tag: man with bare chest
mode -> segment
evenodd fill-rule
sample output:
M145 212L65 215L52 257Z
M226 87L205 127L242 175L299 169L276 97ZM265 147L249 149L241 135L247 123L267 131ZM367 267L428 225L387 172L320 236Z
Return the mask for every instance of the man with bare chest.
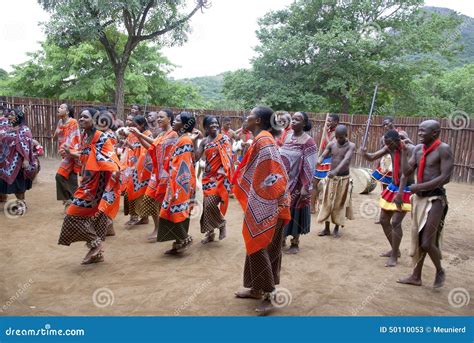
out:
M322 236L330 235L330 221L335 224L333 235L336 238L340 237L339 226L344 226L345 218L352 219L350 199L350 184L349 167L355 148L355 144L347 140L347 127L343 125L338 125L335 130L335 140L329 143L320 157L318 162L323 161L326 157L331 157L331 166L328 175L328 179L324 189L322 206L318 216L318 223L325 222L325 229L318 234Z
M383 137L384 144L383 148L373 153L368 153L365 148L361 148L360 152L362 157L369 161L373 161L387 154L391 156L392 174L391 181L383 191L379 202L381 210L380 217L380 223L391 248L388 252L381 253L380 257L390 257L384 266L388 267L392 267L396 266L400 253L399 249L403 234L402 227L402 222L407 212L411 211L410 197L411 195L409 187L413 182L413 177L407 178L402 174L401 161L401 148L405 149L405 153L411 154L415 146L410 142L404 143L401 141L402 137L397 130L388 130Z
M411 254L416 265L411 276L398 280L399 283L408 284L419 286L422 284L421 278L424 261L427 253L437 269L433 288L443 287L445 279L445 272L441 265L441 255L440 246L441 234L448 209L446 194L444 187L450 180L454 165L454 157L449 145L440 141L440 123L434 120L426 120L419 125L418 134L420 144L415 147L412 157L409 160L406 151L402 148L402 162L403 174L409 178L417 169L417 183L410 186L412 209L412 218L413 222Z

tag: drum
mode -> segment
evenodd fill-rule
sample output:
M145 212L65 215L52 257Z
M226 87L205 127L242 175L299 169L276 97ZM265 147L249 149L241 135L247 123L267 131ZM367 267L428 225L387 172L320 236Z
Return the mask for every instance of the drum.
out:
M352 180L353 184L353 193L360 194L367 194L373 191L376 187L376 182L371 176L372 170L367 168L351 168L350 172L350 176Z

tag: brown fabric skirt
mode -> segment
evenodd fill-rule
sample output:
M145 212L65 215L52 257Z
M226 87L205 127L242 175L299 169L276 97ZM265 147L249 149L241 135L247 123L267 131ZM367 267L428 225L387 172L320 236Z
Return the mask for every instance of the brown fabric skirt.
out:
M58 244L68 246L72 243L80 241L84 241L90 244L104 241L106 236L109 219L106 215L101 212L97 217L90 217L67 215L65 216L59 239Z
M67 179L61 174L56 174L55 178L56 182L57 200L71 200L73 195L78 187L78 183L77 174L71 173Z
M127 192L126 194L125 192L124 199L124 213L125 215L138 216L138 212L143 196L139 197L131 202L128 198Z
M160 242L170 241L171 240L182 241L188 237L188 235L190 220L189 218L182 222L178 223L174 223L163 218L159 218L159 224L157 237L157 241Z
M214 231L214 229L219 229L226 226L226 222L219 208L219 204L221 203L221 197L213 195L211 196L205 196L203 200L203 210L200 221L201 229L201 233L205 233Z
M245 260L243 281L244 287L253 289L255 291L259 291L267 293L272 292L280 282L280 275L282 255L283 231L283 226L276 228L272 241L267 248L262 249L251 255L247 255Z
M158 217L160 212L161 207L161 203L157 202L156 200L152 198L147 195L144 195L139 204L137 211L138 215L142 217L146 217L150 216L154 217Z

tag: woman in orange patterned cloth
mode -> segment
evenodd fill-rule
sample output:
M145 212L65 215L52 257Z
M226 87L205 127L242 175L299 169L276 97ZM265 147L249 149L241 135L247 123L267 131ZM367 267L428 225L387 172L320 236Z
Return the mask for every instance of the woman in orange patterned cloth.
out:
M59 152L62 158L61 163L57 171L55 178L56 182L57 200L62 201L66 208L70 205L72 197L78 186L78 180L77 176L81 169L79 160L68 155L64 151L65 147L75 151L79 148L80 140L80 135L78 122L74 117L74 108L66 103L62 103L58 108L57 112L59 120L55 133L53 137L57 137L58 141Z
M204 195L203 206L203 210L200 222L201 226L201 232L205 234L205 238L200 242L205 244L215 240L215 229L219 229L219 240L226 238L226 222L224 218L229 204L229 195L231 188L231 183L233 172L232 147L228 136L219 133L219 123L216 117L212 116L205 116L203 123L204 128L206 131L206 137L201 143L196 155L196 160L199 161L204 154L206 163L202 180L202 187Z
M104 261L103 255L104 241L106 236L109 220L114 218L118 212L120 199L119 164L110 136L95 128L101 117L95 109L89 108L82 111L79 120L79 124L83 133L79 150L75 151L68 148L64 149L66 155L73 158L80 158L82 165L82 182L74 194L72 202L67 211L59 238L58 244L69 246L72 242L85 241L89 250L81 264L95 263Z
M196 182L194 162L194 147L198 134L193 134L193 130L195 125L196 120L193 114L188 112L181 112L175 119L173 125L173 130L177 132L179 137L171 151L171 158L168 166L165 166L169 176L166 193L161 206L157 240L159 242L174 240L174 242L171 249L165 252L165 254L174 255L180 254L185 251L192 242L192 238L188 233L190 221L190 212L192 208L192 200L195 194Z
M145 147L144 148L135 134L128 134L126 142L127 153L126 170L127 177L122 187L125 193L124 198L124 209L125 215L130 214L130 220L125 224L130 226L144 224L148 224L148 217L140 217L138 212L150 179L152 171L152 161L150 155ZM145 136L152 138L152 132L148 129L148 125L145 117L141 115L136 115L132 120L130 127L131 130L136 129Z
M244 285L247 289L234 294L239 298L263 299L262 303L256 308L257 312L263 314L273 309L273 304L276 296L275 287L280 281L280 274L284 226L291 220L290 201L287 191L288 176L277 145L270 132L273 110L267 107L255 107L247 119L249 129L255 138L246 153L233 178L234 193L244 212L243 226L242 231L246 249L246 256L244 268Z
M159 223L159 215L162 203L166 192L169 175L165 166L169 166L169 161L171 157L171 152L178 138L177 132L172 129L172 125L174 117L173 112L168 109L163 109L156 114L157 128L161 130L155 139L139 132L135 127L129 130L137 137L144 148L147 149L153 163L153 168L149 183L137 212L142 217L152 216L154 223L154 230L147 238L149 242L156 242Z

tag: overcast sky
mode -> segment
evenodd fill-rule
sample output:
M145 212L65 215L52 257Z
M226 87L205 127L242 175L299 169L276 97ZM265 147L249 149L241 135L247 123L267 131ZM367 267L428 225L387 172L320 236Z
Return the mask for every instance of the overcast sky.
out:
M212 7L203 14L199 12L194 16L191 22L193 30L187 43L181 47L167 48L163 49L164 54L175 64L179 66L171 75L176 78L215 75L225 71L248 67L250 59L253 55L253 48L258 42L254 34L257 28L257 19L270 10L283 8L289 5L294 0L212 0ZM36 0L0 0L0 5L2 16L0 23L0 68L11 71L11 65L23 62L29 58L25 54L39 49L38 41L44 40L44 35L37 23L48 20L48 15L41 9ZM427 0L425 5L432 6L447 7L474 18L474 0Z

